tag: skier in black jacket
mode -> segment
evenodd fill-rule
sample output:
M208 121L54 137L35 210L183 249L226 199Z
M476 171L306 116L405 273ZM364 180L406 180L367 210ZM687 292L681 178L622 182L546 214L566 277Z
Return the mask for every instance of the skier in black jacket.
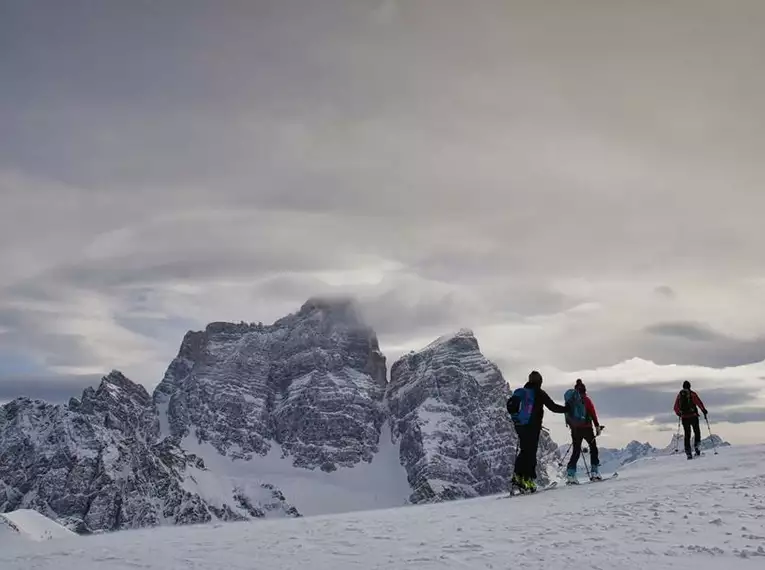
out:
M537 451L541 433L544 414L544 407L555 413L565 413L568 409L566 405L557 405L541 387L543 380L542 375L534 369L529 375L528 381L523 387L535 391L534 404L529 422L524 425L515 425L521 451L517 452L512 483L522 490L532 492L536 491L536 482ZM508 412L512 413L513 409L517 409L518 403L514 398L510 398L507 404Z

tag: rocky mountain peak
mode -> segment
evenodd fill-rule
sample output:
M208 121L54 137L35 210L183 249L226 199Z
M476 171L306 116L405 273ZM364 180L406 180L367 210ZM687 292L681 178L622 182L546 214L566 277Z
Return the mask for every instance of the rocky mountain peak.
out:
M303 316L318 313L322 313L326 315L332 315L350 320L355 320L362 324L357 303L354 298L347 296L319 296L309 298L301 307L297 314Z
M0 408L0 511L32 507L79 531L131 528L167 523L178 524L328 512L485 495L506 490L517 443L515 434L504 407L510 390L497 366L481 353L478 341L470 328L457 330L398 360L392 367L390 382L375 331L367 325L353 299L316 297L306 301L297 311L270 324L213 322L200 331L188 331L153 395L118 371L109 372L98 384L62 406L20 398ZM540 478L545 482L556 448L545 434L540 443Z
M455 332L440 336L424 348L422 352L430 350L448 350L471 351L480 350L479 344L472 329L466 328L461 328Z
M266 455L276 444L300 466L333 470L339 465L352 465L361 460L369 461L376 450L383 416L382 403L386 383L386 365L374 331L360 319L353 302L343 299L309 299L296 313L285 316L270 325L239 325L220 323L207 327L202 334L187 334L178 355L168 369L153 398L161 406L165 406L171 434L180 439L191 433L201 442L208 442L223 455L245 458Z
M78 413L98 416L98 422L109 428L149 440L154 440L158 435L158 424L152 398L143 386L132 381L116 369L103 377L97 389L90 387L85 389L80 400L70 400L69 409Z
M442 336L421 350L404 355L391 367L391 380L386 396L392 419L393 433L400 441L401 453L413 490L411 498L412 502L470 497L501 491L507 488L507 481L513 470L512 461L517 438L504 406L510 390L499 369L481 353L475 335L468 329L462 329L456 333ZM557 446L544 434L540 446L540 455L556 454ZM540 464L540 480L548 481L544 459Z

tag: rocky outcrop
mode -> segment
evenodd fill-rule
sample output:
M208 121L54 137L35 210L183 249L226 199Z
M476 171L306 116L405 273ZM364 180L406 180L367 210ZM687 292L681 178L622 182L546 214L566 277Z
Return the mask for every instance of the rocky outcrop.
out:
M352 302L347 300L309 300L297 313L278 320L271 326L217 323L209 325L203 333L188 333L177 357L170 366L154 397L159 407L165 406L170 434L179 440L191 434L197 441L209 443L222 454L237 458L247 458L268 453L274 445L293 459L293 466L331 471L340 466L350 467L361 461L369 462L377 451L381 427L385 419L382 403L386 384L385 358L380 351L375 333L360 320Z
M102 380L98 388L85 390L80 400L72 399L66 407L20 397L0 408L0 513L20 509L34 509L80 533L115 530L159 525L208 522L214 518L228 520L244 520L249 517L243 508L233 505L209 503L192 490L194 473L205 472L205 466L198 458L181 450L170 441L158 442L159 423L152 399L143 387L132 382L118 372L113 372ZM284 501L283 512L288 513L293 508Z
M350 299L310 299L296 312L271 324L211 323L202 331L189 331L153 395L116 371L63 407L21 397L0 408L0 512L23 508L34 509L81 533L151 526L332 512L479 496L507 490L516 448L516 436L504 407L510 391L498 368L481 354L476 338L468 329L437 340L423 350L406 355L392 366L390 384L386 377L386 363L373 330L364 323ZM545 433L540 443L538 472L543 483L557 472L557 447Z
M391 381L386 397L392 418L393 434L400 442L400 452L413 490L410 500L414 502L474 497L507 490L516 448L516 434L504 408L510 390L498 367L483 356L471 330L464 329L455 334L439 338L422 350L404 356L394 364L391 370ZM540 445L540 480L545 483L549 477L547 467L550 457L555 456L557 447L544 433Z
M707 451L712 450L715 448L728 447L731 445L729 442L725 441L718 435L711 434L703 439L699 443L700 450ZM674 434L668 446L661 451L663 454L672 453L678 450L684 454L684 435L681 431L680 435ZM691 443L693 443L693 439L691 439Z

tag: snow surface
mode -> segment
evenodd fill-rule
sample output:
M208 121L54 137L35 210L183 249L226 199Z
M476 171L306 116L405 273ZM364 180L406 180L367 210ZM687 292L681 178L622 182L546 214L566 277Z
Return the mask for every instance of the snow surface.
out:
M366 569L440 569L519 568L530 569L589 568L638 570L667 568L705 570L765 568L765 445L728 448L689 462L682 456L657 457L625 468L615 480L575 487L562 487L533 496L512 498L497 496L392 509L288 519L137 530L81 537L74 541L48 541L31 546L19 541L0 548L0 567L4 570L141 570L197 569L201 570Z
M0 513L0 545L6 546L5 542L9 539L13 540L19 537L36 542L64 538L77 538L78 535L66 528L36 511L27 509L21 509L7 513Z
M279 445L274 443L266 456L254 454L250 460L234 459L221 455L210 443L201 443L192 435L185 437L181 445L185 450L202 458L209 472L203 472L189 468L196 482L186 481L187 490L194 492L213 504L230 503L233 489L242 489L251 497L256 498L264 493L259 488L260 483L275 481L289 503L297 507L301 515L307 516L402 506L411 492L405 468L400 462L398 446L392 441L390 425L386 422L381 429L379 448L371 463L362 462L350 468L340 467L332 472L294 467L292 456L282 457L282 451Z

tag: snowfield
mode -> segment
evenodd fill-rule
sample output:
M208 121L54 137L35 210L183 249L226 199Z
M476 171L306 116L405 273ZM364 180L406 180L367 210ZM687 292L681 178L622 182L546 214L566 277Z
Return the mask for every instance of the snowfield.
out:
M4 548L8 539L15 541L19 538L34 541L40 541L76 537L75 533L34 510L20 509L9 513L0 513L0 548Z
M578 487L561 487L532 496L502 498L495 496L436 504L301 518L140 530L31 543L16 541L0 547L0 569L9 570L187 569L191 570L370 569L446 569L513 568L558 570L571 567L597 569L765 569L765 445L725 448L690 462L683 455L644 459L624 468L617 479Z

